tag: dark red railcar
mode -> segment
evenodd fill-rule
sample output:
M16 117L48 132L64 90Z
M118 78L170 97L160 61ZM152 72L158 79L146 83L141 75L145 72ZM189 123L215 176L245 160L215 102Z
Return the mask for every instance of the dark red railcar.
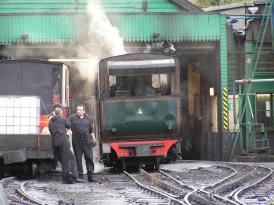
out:
M53 158L53 153L51 141L51 136L48 131L47 125L48 121L48 115L52 110L52 105L57 102L62 104L67 108L69 104L69 71L67 67L61 63L33 60L9 60L0 62L0 172L18 172L17 169L23 168L27 175L48 170Z

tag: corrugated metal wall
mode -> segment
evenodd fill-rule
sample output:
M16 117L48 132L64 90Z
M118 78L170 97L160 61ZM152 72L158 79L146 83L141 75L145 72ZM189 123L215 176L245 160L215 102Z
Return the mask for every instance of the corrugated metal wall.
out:
M132 42L138 42L154 40L152 36L154 32L161 34L157 40L184 41L218 41L222 38L222 35L226 35L225 22L222 16L215 14L184 14L180 13L172 14L163 14L159 13L149 14L120 14L112 13L108 15L112 24L118 28L125 41ZM79 41L86 40L87 37L85 27L83 25L86 20L86 13L61 14L47 14L35 15L31 14L25 15L0 15L0 25L2 29L0 31L0 43L4 44L9 43L18 43L23 41L22 37L23 33L29 36L25 40L25 42L32 43L44 43L66 41Z
M216 41L220 40L221 32L221 19L220 15L216 14L182 14L184 13L168 14L155 13L153 14L110 14L108 15L113 25L119 28L119 30L123 37L125 41L131 41L135 42L144 41L149 41L153 40L152 33L159 33L160 35L157 40L185 41Z

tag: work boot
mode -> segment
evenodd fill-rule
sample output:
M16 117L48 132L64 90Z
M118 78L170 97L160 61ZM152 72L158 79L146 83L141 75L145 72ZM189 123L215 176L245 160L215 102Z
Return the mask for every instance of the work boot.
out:
M83 179L79 178L74 178L74 182L77 183L85 183L85 181Z
M65 174L67 175L63 176L63 183L66 184L73 184L74 182L72 174L68 173L70 174Z
M91 177L93 176L88 176L88 182L98 182Z
M74 180L71 178L67 178L63 179L63 184L74 184Z
M78 174L78 177L81 179L85 178L84 177L84 175L82 174Z

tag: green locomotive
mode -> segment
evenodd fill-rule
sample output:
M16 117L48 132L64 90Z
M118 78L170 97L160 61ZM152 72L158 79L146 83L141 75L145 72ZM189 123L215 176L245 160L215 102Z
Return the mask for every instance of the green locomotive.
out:
M174 57L157 54L139 53L134 53L102 59L99 64L98 98L99 110L99 129L101 154L103 161L106 166L121 166L122 169L126 169L128 165L144 165L158 169L161 159L174 160L179 149L176 147L180 145L181 114L179 67L177 61Z

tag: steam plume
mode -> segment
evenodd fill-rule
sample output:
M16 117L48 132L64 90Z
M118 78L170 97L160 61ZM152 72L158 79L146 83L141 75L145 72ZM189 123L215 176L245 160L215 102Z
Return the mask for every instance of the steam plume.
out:
M119 31L116 27L112 26L103 9L101 5L95 0L89 0L87 5L88 17L88 36L89 42L79 48L78 53L78 58L87 58L90 60L83 62L79 62L75 65L79 70L80 73L83 78L88 78L89 82L93 84L96 74L98 70L98 64L100 59L114 55L118 55L125 54L126 52L124 47L123 40L119 35ZM89 87L93 87L90 84Z

